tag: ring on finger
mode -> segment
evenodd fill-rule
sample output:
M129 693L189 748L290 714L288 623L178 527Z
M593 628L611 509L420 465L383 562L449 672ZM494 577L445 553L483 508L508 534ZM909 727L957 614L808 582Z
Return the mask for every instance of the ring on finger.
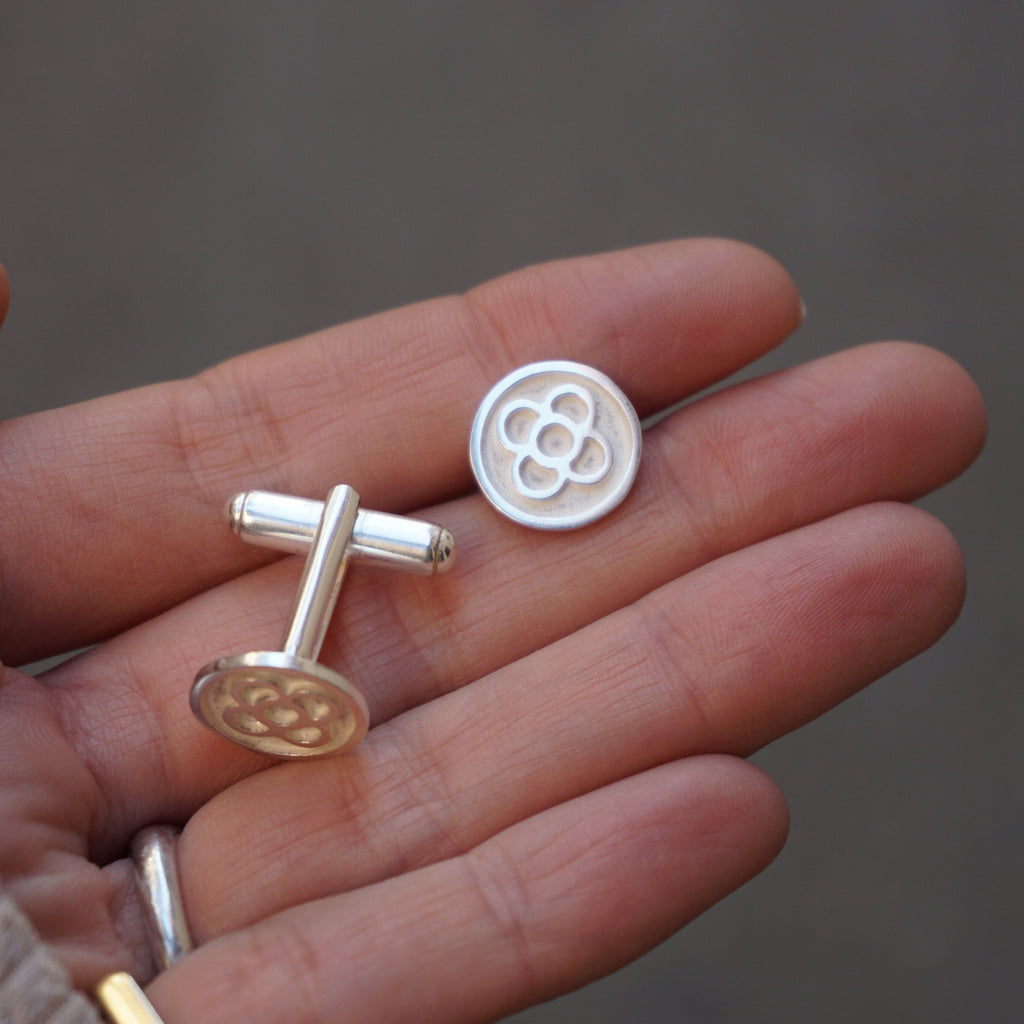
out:
M131 850L137 886L143 902L153 954L158 970L165 970L195 948L185 913L177 865L176 849L180 828L168 825L154 825L142 829L131 840Z

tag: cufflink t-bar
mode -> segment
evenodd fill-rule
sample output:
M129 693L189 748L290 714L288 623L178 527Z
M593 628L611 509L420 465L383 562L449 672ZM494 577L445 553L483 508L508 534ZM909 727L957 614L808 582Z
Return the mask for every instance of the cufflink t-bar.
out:
M358 509L358 494L349 486L334 487L324 503L257 490L236 496L228 506L232 530L246 542L286 551L307 553L299 588L280 651L253 651L216 660L199 671L191 693L192 710L210 728L241 746L279 758L308 758L340 753L353 747L366 733L369 723L367 704L357 689L341 675L317 660L349 561L360 561L425 575L447 571L454 553L454 541L447 529L419 520Z

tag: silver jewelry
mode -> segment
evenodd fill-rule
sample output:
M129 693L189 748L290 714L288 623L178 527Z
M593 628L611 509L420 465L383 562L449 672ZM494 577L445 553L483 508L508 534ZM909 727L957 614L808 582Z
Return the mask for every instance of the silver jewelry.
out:
M344 676L316 662L350 559L426 574L447 571L454 553L452 534L437 525L403 517L358 510L358 495L350 486L335 486L324 503L258 491L235 496L228 508L233 531L246 541L283 550L308 552L299 588L280 651L255 651L220 659L200 669L190 695L193 711L210 728L243 747L281 758L317 757L343 752L358 743L368 729L368 710L362 695Z
M154 959L159 970L165 970L194 948L184 909L177 866L176 847L180 829L170 825L155 825L141 829L131 840L131 853L134 865L136 882L145 911Z
M488 392L478 409L471 432L470 462L481 490L498 511L522 525L547 529L567 529L586 525L608 513L625 499L637 472L642 447L639 418L624 394L604 373L569 360L533 363L509 373Z
M347 555L351 562L367 562L420 575L432 575L446 571L454 554L454 541L450 532L436 524L408 517L361 509L357 511ZM308 554L324 512L325 502L263 491L249 491L235 496L228 505L228 519L235 535L250 544L298 554Z

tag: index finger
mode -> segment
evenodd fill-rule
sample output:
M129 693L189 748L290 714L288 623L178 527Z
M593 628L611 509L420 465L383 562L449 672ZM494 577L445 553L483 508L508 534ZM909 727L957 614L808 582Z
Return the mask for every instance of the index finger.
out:
M571 358L597 366L621 384L644 415L724 377L779 342L800 322L800 303L789 276L768 256L735 242L697 241L671 243L528 268L458 296L425 302L231 360L188 381L154 386L6 423L0 435L0 527L6 540L0 565L0 601L9 612L0 628L0 655L13 664L102 640L268 558L239 544L224 527L222 508L231 493L255 488L321 497L336 482L354 485L368 508L403 510L452 496L470 485L464 445L474 407L489 386L516 365L543 358Z

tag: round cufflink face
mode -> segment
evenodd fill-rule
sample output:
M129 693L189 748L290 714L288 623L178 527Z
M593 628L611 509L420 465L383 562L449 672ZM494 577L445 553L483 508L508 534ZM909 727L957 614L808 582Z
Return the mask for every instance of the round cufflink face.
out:
M481 491L500 512L522 525L550 529L569 529L589 524L615 508L627 494L638 470L641 448L641 432L638 417L624 394L607 376L589 367L568 360L533 363L513 371L492 388L479 407L471 432L470 461Z
M309 659L281 652L258 651L217 660L200 671L191 692L192 708L205 724L233 742L258 752L281 758L319 757L344 751L360 741L368 729L368 710L360 693L339 674Z

